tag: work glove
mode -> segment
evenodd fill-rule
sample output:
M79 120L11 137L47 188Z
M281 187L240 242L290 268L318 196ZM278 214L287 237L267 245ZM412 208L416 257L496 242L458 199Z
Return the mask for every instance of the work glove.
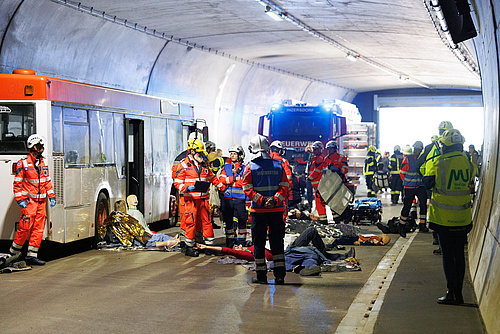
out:
M193 192L195 190L195 186L193 185L189 186L186 188L187 193L188 192Z
M338 167L330 166L329 165L329 170L331 170L333 172L340 172L340 169Z
M20 207L24 209L26 209L28 202L29 204L29 200L28 198L24 200L20 200L17 202Z
M50 207L54 207L56 205L56 201L55 198L50 198Z

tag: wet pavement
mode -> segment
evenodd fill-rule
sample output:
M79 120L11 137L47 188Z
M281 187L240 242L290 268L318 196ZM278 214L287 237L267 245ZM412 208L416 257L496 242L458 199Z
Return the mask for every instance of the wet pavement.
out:
M478 311L474 306L439 306L435 300L445 292L444 276L440 264L440 257L432 254L431 233L400 239L394 234L388 246L356 246L356 256L361 264L362 271L328 272L316 277L305 277L292 273L287 273L285 286L274 285L269 272L270 285L260 285L248 283L255 274L240 265L216 263L217 257L201 255L197 258L190 258L179 252L90 250L50 261L44 266L28 271L0 275L2 333L65 333L69 331L91 333L126 333L149 332L180 333L330 333L334 332L417 333L482 333L483 329ZM383 222L398 215L402 205L390 205L387 195L383 195ZM470 285L464 296L467 302L474 303L474 297ZM376 227L363 225L363 232L382 234ZM217 244L224 243L221 230L216 230ZM173 236L178 229L172 228L162 231Z

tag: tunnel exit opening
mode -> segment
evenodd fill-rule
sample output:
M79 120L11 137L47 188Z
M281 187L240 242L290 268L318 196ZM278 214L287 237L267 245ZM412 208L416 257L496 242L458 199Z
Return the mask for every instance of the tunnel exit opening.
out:
M422 141L424 145L431 143L431 137L438 134L438 126L441 121L449 121L453 124L454 128L458 129L465 138L464 150L472 143L478 151L481 149L484 134L483 111L483 107L389 107L379 109L379 147L382 152L387 151L392 153L395 145L399 145L402 148L407 145L411 146L418 140Z

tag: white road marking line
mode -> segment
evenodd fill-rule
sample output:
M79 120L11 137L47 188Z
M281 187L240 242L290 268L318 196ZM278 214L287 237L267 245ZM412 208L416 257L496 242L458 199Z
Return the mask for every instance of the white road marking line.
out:
M399 266L400 263L417 233L415 231L409 239L399 238L393 246L382 259L377 267L358 294L349 308L348 312L339 325L335 333L340 334L362 333L364 334L373 333L374 328L378 315L380 311L387 291Z

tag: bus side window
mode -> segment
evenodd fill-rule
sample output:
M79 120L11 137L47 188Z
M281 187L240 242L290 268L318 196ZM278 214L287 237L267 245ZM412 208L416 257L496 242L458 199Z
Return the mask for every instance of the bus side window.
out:
M90 141L89 134L89 124L86 110L81 109L63 108L64 126L64 146L65 160L68 165L89 165L90 161L90 149L89 145Z
M52 106L52 136L53 152L63 153L63 133L62 129L63 125L62 118L62 107Z

